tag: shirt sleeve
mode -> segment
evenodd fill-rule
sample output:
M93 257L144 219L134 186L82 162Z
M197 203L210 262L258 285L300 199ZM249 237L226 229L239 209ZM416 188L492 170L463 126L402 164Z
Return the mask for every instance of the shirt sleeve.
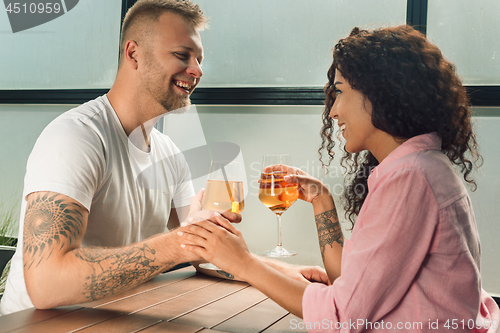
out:
M48 191L60 193L72 198L81 203L89 212L93 197L103 177L105 164L102 142L97 134L87 126L78 120L69 119L55 120L44 130L36 142L28 160L25 182L24 195L25 197L31 193L39 191Z
M434 195L422 172L416 167L409 166L396 169L385 174L370 191L359 215L350 241L345 242L341 276L330 286L311 284L306 288L303 298L303 313L305 326L313 328L310 332L340 331L335 329L341 327L343 332L358 332L364 330L365 326L359 324L363 321L376 322L396 308L410 287L424 261L431 244L438 220L438 206Z

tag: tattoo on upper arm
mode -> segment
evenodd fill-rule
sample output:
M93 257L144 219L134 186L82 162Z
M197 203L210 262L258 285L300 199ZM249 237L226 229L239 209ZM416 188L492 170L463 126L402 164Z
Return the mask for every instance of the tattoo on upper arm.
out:
M155 259L155 253L157 252L145 243L125 249L121 248L114 249L92 248L82 248L72 251L78 258L91 264L92 268L92 274L88 276L84 288L86 298L90 301L98 299L115 294L132 286L145 281L154 276L156 272L164 267L151 264ZM168 264L171 267L175 265L175 261Z
M33 265L38 266L41 261L50 257L52 253L54 245L60 245L60 249L66 246L72 246L80 237L84 225L82 211L86 209L77 203L65 201L62 195L55 193L45 192L43 193L33 193L30 197L27 203L24 225L24 239L23 243L24 257L24 265L28 269Z
M319 214L315 216L321 253L323 259L324 261L324 256L326 245L333 247L333 243L336 242L342 246L343 246L344 239L343 235L336 210L334 209Z

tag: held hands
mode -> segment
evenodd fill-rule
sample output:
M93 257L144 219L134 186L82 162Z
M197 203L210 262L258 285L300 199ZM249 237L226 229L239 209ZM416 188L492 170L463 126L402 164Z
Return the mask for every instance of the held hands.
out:
M202 201L204 193L204 189L201 189L191 200L190 207L190 211L186 220L181 224L181 228L177 229L176 235L179 239L177 243L180 250L190 257L196 257L196 260L204 259L213 263L212 261L208 260L206 255L202 256L200 251L192 250L193 247L199 247L200 244L190 241L197 234L194 232L202 230L200 228L208 230L212 227L222 228L219 226L226 226L221 229L226 230L225 227L230 226L230 230L239 232L236 228L232 227L231 223L237 223L241 222L242 218L240 214L234 213L229 211L220 213L212 210L202 210ZM234 272L229 270L225 272L233 273ZM223 269L223 267L219 266L218 267Z
M191 199L190 210L188 216L185 221L181 223L181 226L186 226L204 221L210 223L218 223L216 218L217 214L220 215L214 211L208 210L202 210L202 199L205 191L202 189ZM179 228L168 234L173 238L169 242L173 247L170 251L177 253L182 262L194 262L202 259L200 256L193 252L186 251L179 246L186 243L186 240L177 233L184 228ZM240 214L229 212L225 212L223 214L224 218L233 223L239 223L242 219Z
M215 265L221 269L235 276L242 277L246 262L253 259L239 230L234 227L225 217L215 212L215 216L207 220L191 224L183 223L181 228L178 229L177 234L181 237L182 241L180 246L188 252L199 256Z
M283 178L285 181L291 183L297 183L299 192L299 199L308 202L313 203L319 198L324 195L330 196L330 193L327 187L319 180L311 176L305 172L297 168L284 165L275 165L264 168L263 172L281 171L289 174Z
M213 211L203 211L200 206L204 192L202 189L196 196L191 199L191 208L188 218L181 224L181 228L177 229L177 235L179 239L179 246L194 257L202 258L229 273L244 279L245 270L251 260L260 260L284 274L296 280L308 283L315 282L330 284L325 270L317 266L298 266L266 258L260 258L250 253L240 231L229 222L237 223L241 222L241 215L229 212L220 213ZM305 188L305 194L301 192L302 199L310 202L315 199L311 194L311 188L325 186L319 181L300 170L294 169L301 173L288 181L299 183L299 188Z

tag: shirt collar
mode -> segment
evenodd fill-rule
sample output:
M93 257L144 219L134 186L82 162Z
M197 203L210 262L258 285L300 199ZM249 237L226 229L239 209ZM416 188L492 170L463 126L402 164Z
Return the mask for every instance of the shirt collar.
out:
M441 150L442 144L442 140L435 131L431 133L429 133L416 136L409 139L392 151L376 168L372 169L372 173L376 169L382 169L394 161L408 154L414 153L419 151L428 150Z

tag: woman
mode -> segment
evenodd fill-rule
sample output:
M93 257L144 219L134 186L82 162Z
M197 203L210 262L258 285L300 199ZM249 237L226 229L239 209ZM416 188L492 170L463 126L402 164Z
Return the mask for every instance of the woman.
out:
M467 183L476 186L469 174L480 159L471 123L471 113L466 93L451 63L445 60L437 47L428 42L422 34L407 26L370 31L353 29L349 37L340 40L334 48L333 63L328 73L329 82L325 88L326 99L322 133L323 142L320 151L325 148L331 162L335 119L345 141L345 154L342 161L350 170L345 194L347 215L354 224L351 240L343 241L331 195L322 183L300 171L286 180L300 183L301 198L313 204L325 267L332 284L328 286L318 283L305 284L286 277L261 263L250 254L239 231L221 217L216 218L217 225L206 221L180 229L186 240L184 248L201 256L225 270L251 283L286 309L303 318L308 331L435 331L497 331L500 314L495 302L481 289L480 270L480 244L470 199L455 168L459 169Z

